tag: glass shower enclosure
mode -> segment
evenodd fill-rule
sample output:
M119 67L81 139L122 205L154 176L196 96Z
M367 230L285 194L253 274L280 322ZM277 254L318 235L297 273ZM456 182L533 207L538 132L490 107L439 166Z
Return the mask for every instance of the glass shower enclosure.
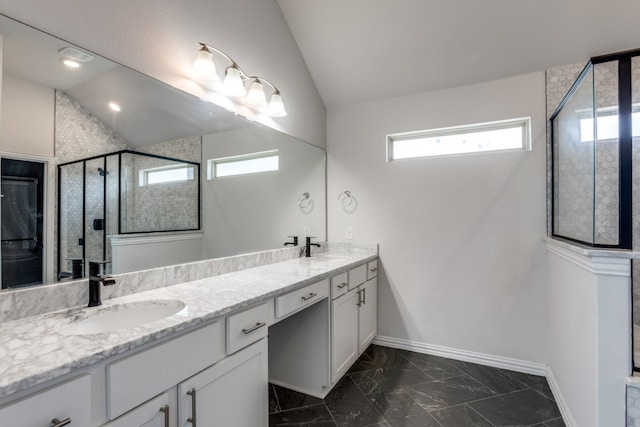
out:
M589 61L565 97L551 117L551 234L556 237L597 248L610 248L640 252L640 49L593 58ZM640 332L640 289L634 288L634 328ZM632 259L632 278L640 277L640 260ZM634 367L639 363L640 353L639 349L634 352ZM636 338L635 346L640 344Z
M59 279L84 277L89 261L106 261L105 272L110 273L111 247L107 238L112 235L200 230L200 163L139 152L125 150L58 165L58 180L57 275Z

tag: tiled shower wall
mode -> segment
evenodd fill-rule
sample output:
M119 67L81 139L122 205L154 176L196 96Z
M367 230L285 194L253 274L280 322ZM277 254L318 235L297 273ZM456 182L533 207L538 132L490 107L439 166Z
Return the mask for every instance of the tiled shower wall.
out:
M142 148L133 148L108 126L101 122L74 100L63 92L56 92L56 123L55 144L56 164L68 162L127 149L197 162L201 162L201 140L199 136L180 140L163 142ZM117 156L108 156L106 167L102 158L87 162L86 175L87 191L85 195L87 202L85 249L87 260L110 259L110 246L106 244L106 253L103 252L103 242L105 234L117 234L118 190L118 165ZM174 229L181 213L192 211L187 222L197 224L197 191L175 191L170 194L160 194L157 188L140 197L133 198L127 213L131 221L144 228L145 224L139 224L136 212L155 224L153 230ZM66 166L65 186L70 191L63 191L63 206L69 214L62 217L61 232L68 237L61 242L61 255L66 258L82 258L82 248L77 240L82 236L82 167L80 163L72 167ZM106 231L93 229L93 219L105 219ZM107 179L107 204L106 219L103 209L104 179ZM71 262L62 260L61 271L71 271ZM100 175L98 168L106 169L106 178ZM124 199L136 193L137 188L133 188ZM142 163L151 167L156 160ZM56 229L54 239L59 238ZM177 196L171 201L170 196Z

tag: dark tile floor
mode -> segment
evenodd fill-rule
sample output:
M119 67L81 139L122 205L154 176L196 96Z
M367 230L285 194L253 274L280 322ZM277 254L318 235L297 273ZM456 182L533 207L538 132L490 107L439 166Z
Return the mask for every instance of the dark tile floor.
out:
M371 345L324 400L308 396L274 385L270 385L270 426L302 426L325 427L348 426L413 427L518 426L553 427L565 426L545 378L516 372L422 354Z

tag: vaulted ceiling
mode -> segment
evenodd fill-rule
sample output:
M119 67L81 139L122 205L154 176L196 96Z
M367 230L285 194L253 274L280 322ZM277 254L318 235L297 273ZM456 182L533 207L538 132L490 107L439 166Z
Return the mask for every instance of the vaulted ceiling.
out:
M459 86L541 70L558 65L585 61L592 56L640 47L640 1L636 0L277 0L296 40L326 107L356 103Z

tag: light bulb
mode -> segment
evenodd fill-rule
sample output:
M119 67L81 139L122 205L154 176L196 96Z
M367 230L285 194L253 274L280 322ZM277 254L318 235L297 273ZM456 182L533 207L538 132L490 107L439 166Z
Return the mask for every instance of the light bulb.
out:
M200 80L217 80L218 78L213 60L213 56L209 50L205 45L202 45L202 48L197 52L197 56L194 62L193 67L194 73L196 78Z
M263 86L259 79L255 79L251 85L249 91L247 95L247 103L254 106L264 106L267 104Z
M276 91L272 95L269 103L267 109L267 114L272 117L283 117L287 115L282 99L280 92Z
M247 94L242 77L240 71L235 64L234 64L227 68L225 77L224 82L225 91L228 95L233 96L243 96Z
M78 68L82 65L79 62L73 59L69 58L64 58L62 61L64 65L70 68Z
M113 111L115 112L119 112L121 111L121 107L115 102L111 101L108 104L109 108Z

